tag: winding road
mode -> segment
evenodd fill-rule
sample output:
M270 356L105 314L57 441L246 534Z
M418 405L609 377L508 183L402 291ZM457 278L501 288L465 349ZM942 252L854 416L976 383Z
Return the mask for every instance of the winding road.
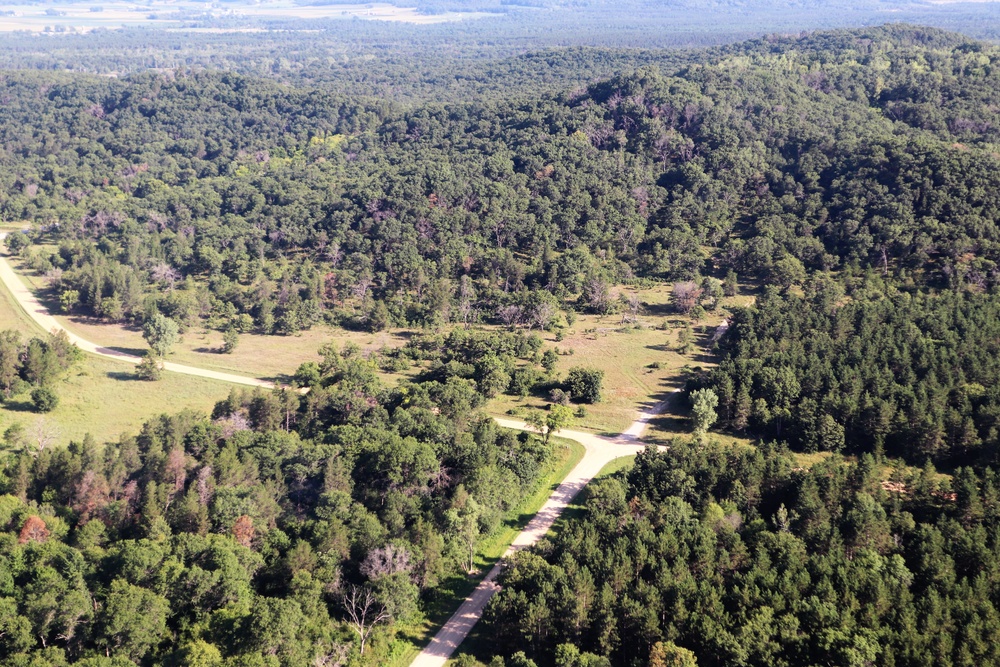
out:
M611 438L580 431L560 430L559 436L578 441L585 449L584 455L527 525L516 537L505 553L505 557L536 544L549 530L555 521L583 488L609 463L617 458L637 453L644 447L639 442L649 421L662 412L667 401L662 401L640 412L636 420L619 436ZM494 581L501 570L498 562L412 663L412 667L441 667L446 663L480 618L489 600L500 589ZM6 253L0 253L0 279L26 313L47 332L63 331L82 351L131 364L139 364L141 358L95 344L70 331L57 320L21 280L11 266ZM168 371L244 385L273 389L275 384L262 380L168 362L163 367ZM500 426L520 430L533 430L524 422L495 417ZM0 242L8 233L0 232Z
M81 350L103 357L132 364L140 364L141 358L99 345L82 338L69 330L58 321L19 278L10 264L7 253L0 253L0 280L6 287L20 306L43 330L51 332L64 331L71 342L77 345ZM172 372L238 384L273 389L275 384L264 380L173 363L165 361L164 369ZM6 238L8 232L0 232L0 242Z

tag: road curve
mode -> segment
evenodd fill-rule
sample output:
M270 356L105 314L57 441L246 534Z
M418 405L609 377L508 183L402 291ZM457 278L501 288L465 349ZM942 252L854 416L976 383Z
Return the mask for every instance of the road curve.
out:
M580 431L560 430L559 436L578 441L586 449L583 458L569 473L527 525L516 537L505 553L504 557L533 545L547 533L555 521L575 497L605 466L616 458L637 453L643 448L639 441L649 421L664 409L666 400L639 413L635 422L619 436L610 438ZM412 667L443 667L479 619L489 600L499 588L495 582L500 570L498 562L412 663ZM138 365L140 358L90 342L67 329L56 319L19 278L9 263L6 253L0 253L0 279L23 310L47 332L62 331L83 351L103 357ZM163 367L168 371L249 386L273 388L274 384L263 380L166 362ZM495 417L500 426L520 430L534 430L525 422ZM0 232L0 242L8 233Z
M504 557L536 544L549 530L553 524L574 498L605 466L616 458L637 453L645 447L638 442L650 420L664 409L667 401L663 401L643 411L628 429L617 437L609 438L590 433L560 429L559 436L578 441L585 449L585 454L579 463L573 468L527 525L516 537L505 553ZM442 667L450 658L480 618L489 600L500 589L495 580L502 566L498 562L410 665L413 667ZM526 422L495 418L500 426L520 430L533 430Z
M66 328L57 320L20 279L10 264L6 253L0 253L0 281L4 284L20 307L43 329L50 332L61 331L65 332L71 342L78 346L83 351L103 357L132 364L139 364L141 358L99 345L82 338ZM164 369L172 372L226 382L269 389L274 388L274 384L264 380L188 366L165 361ZM7 232L0 232L0 242L7 236Z

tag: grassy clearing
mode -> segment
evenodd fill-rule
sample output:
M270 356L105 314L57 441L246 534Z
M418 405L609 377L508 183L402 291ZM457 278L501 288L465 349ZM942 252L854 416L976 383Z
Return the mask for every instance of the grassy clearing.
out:
M158 383L135 380L132 365L88 355L53 387L60 398L58 408L44 416L33 412L27 394L11 398L0 410L0 430L19 421L29 430L29 438L40 429L45 429L54 438L55 444L64 444L72 440L80 440L89 432L99 443L117 439L121 434L135 434L143 423L156 415L190 409L209 414L215 403L228 395L231 385L217 381L168 373Z
M30 437L49 436L57 446L81 438L89 432L98 442L117 439L122 433L134 433L148 419L162 413L191 409L209 413L215 402L227 396L231 386L217 381L166 373L160 382L143 382L135 380L131 365L86 354L83 360L54 386L61 402L54 411L43 416L33 412L27 395L15 396L0 407L0 432L18 421L26 427ZM0 287L0 329L15 329L27 337L45 334L21 308L6 289Z
M638 407L658 403L683 384L684 368L709 367L716 361L706 351L716 328L728 314L722 310L710 313L701 321L692 323L690 319L673 313L669 305L671 287L665 285L637 292L645 308L637 323L623 324L620 315L601 316L591 315L580 316L559 342L554 334L546 332L543 338L561 352L556 373L563 375L573 366L582 365L596 367L605 372L603 400L599 403L585 406L586 416L575 421L574 427L609 434L621 433L634 421ZM534 396L523 399L505 396L494 403L494 408L501 412L520 409L543 408L548 404L543 396ZM677 351L680 332L686 324L692 324L697 344L689 354L683 355Z
M19 331L22 335L38 335L44 333L17 303L9 291L0 285L0 329L11 329Z
M584 447L575 441L553 436L553 454L542 477L537 484L533 493L525 496L521 501L507 516L501 528L483 540L475 561L480 574L474 578L462 576L454 576L443 582L438 597L429 604L422 622L413 626L401 629L397 639L397 647L387 665L391 667L404 667L409 664L478 584L480 579L495 565L517 535L537 512L559 484L579 462L584 454Z
M320 325L291 336L242 334L234 352L230 354L221 353L223 333L198 326L186 330L167 358L171 362L207 369L256 377L274 381L283 381L304 362L319 360L318 350L323 345L331 342L342 348L348 344L359 345L366 353L384 347L396 347L405 344L408 335L403 329L374 333L350 331ZM91 342L135 356L142 356L148 348L140 327L107 323L91 317L59 314L57 305L45 299L41 299L59 323L67 329ZM15 258L12 263L22 281L39 296L45 295L45 279L32 271Z

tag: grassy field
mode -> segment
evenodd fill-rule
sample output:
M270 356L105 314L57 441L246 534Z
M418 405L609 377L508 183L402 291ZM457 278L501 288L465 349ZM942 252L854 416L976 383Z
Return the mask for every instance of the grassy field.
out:
M544 340L560 352L556 373L563 376L576 364L600 368L605 374L603 401L586 407L586 416L576 420L573 427L616 435L632 423L639 408L659 402L682 384L685 368L709 367L715 360L706 352L716 328L728 314L723 308L696 322L672 313L669 304L671 288L665 285L637 292L645 307L637 322L623 323L620 315L582 315L558 336L553 332L540 332ZM376 333L350 331L320 325L291 336L242 335L234 353L221 355L222 333L196 326L186 332L168 357L171 362L283 382L303 362L319 359L317 351L325 343L356 344L366 351L406 344L408 331L399 329ZM66 328L95 343L138 356L148 348L138 327L105 323L90 317L55 315ZM490 411L497 415L515 411L547 406L546 396L516 397L502 396L491 403ZM665 437L689 431L685 415L679 413L675 422L665 420L650 427ZM679 334L686 324L693 324L697 344L687 356L677 352ZM44 293L45 279L14 261L22 280L37 293ZM56 304L49 303L50 310L57 312ZM738 296L723 305L740 300Z
M623 322L620 315L583 315L561 332L541 332L544 341L559 351L556 374L563 377L574 365L599 367L605 374L603 401L585 407L586 415L576 418L572 427L608 434L618 434L632 423L640 407L650 406L670 396L673 390L682 386L687 372L710 367L716 362L710 351L712 335L728 313L726 307L749 304L753 297L733 297L723 302L723 307L694 322L673 312L670 306L671 286L665 285L636 292L644 307L636 322ZM185 333L168 358L176 363L284 382L302 362L320 359L316 351L328 341L342 347L350 342L368 351L405 344L409 332L400 329L377 333L357 332L321 326L290 336L242 335L234 354L221 354L222 333L196 326ZM87 316L56 316L67 329L93 342L138 356L148 349L138 327L103 323ZM690 427L686 404L680 398L671 402L666 414L650 423L649 436L659 441L689 437ZM493 414L521 413L548 406L547 396L512 397L500 396L488 406ZM696 346L686 355L678 353L680 331L689 324L694 329ZM17 265L23 281L37 292L43 292L45 279ZM719 439L746 444L750 441L719 434ZM399 378L386 376L390 385Z
M685 367L706 367L714 364L714 359L705 352L712 335L727 313L723 310L707 314L705 318L693 324L697 344L689 354L683 355L677 351L680 332L691 319L672 313L669 305L671 287L665 285L652 289L637 292L645 308L636 323L622 323L620 315L605 316L583 315L557 340L554 334L546 332L542 338L561 352L556 372L563 375L574 366L580 365L596 367L604 371L604 394L601 403L585 406L586 416L575 420L573 427L609 434L619 434L633 422L640 407L652 405L668 397L673 390L682 386ZM492 404L498 414L511 410L545 407L547 403L543 396L523 399L506 396Z
M236 350L230 354L221 354L223 333L198 326L187 330L168 356L168 361L191 366L278 381L285 380L302 362L319 360L318 350L322 345L332 342L342 349L348 342L359 346L365 351L403 345L407 340L405 330L396 330L374 333L351 331L324 326L316 326L307 331L288 336L275 336L252 334L241 334ZM58 314L57 304L42 299L56 318L65 328L94 343L137 356L142 356L148 348L139 327L107 323L85 316ZM12 263L24 283L41 296L46 287L44 278L27 269L15 258Z
M477 577L454 576L443 582L438 599L432 601L421 623L402 629L397 637L396 648L388 665L392 667L404 667L409 664L478 584L480 579L495 565L517 535L537 512L559 484L580 461L584 454L584 447L575 441L553 436L553 454L545 472L532 493L524 497L521 501L507 516L501 528L483 540L479 546L476 558L476 566L480 573Z
M228 395L231 385L205 379L166 373L161 381L153 383L135 380L131 365L85 354L85 358L54 386L61 402L54 411L43 416L32 411L26 395L14 397L0 406L0 434L14 423L21 423L31 435L45 435L54 439L54 444L64 444L90 433L100 442L115 439L124 432L134 433L146 420L161 413L192 409L209 412L215 403ZM40 336L45 334L15 302L8 291L0 286L0 328L17 330L24 336Z

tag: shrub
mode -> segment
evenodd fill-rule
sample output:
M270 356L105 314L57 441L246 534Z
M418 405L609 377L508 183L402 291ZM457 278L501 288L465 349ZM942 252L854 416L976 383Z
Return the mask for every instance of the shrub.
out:
M50 412L57 407L59 400L54 391L46 387L41 387L34 389L31 393L31 398L33 406L37 412Z
M515 369L512 373L508 393L515 396L524 397L529 394L540 379L539 373L535 368L528 366L524 366Z
M239 340L239 334L235 328L230 328L223 334L223 339L222 352L226 354L231 354L237 347Z
M30 245L30 240L26 234L14 232L8 235L5 241L6 246L11 255L18 256L23 250L23 249Z
M156 381L160 379L162 374L162 370L159 359L155 354L150 351L148 351L142 360L136 367L136 375L139 379L149 381Z
M548 395L551 402L560 405L568 405L572 396L560 388L553 388Z

